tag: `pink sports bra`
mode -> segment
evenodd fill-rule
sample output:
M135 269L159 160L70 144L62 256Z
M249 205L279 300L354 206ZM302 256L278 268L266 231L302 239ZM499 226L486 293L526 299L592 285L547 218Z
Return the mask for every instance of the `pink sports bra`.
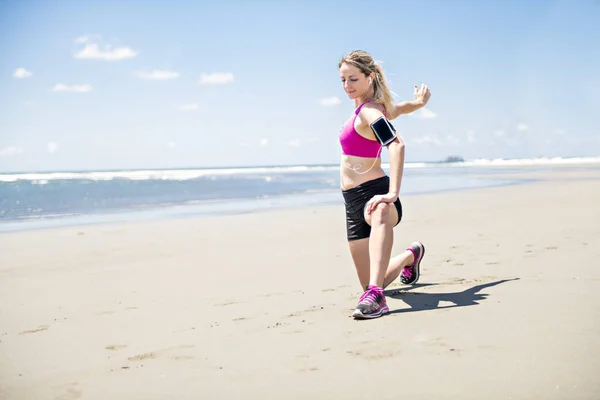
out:
M354 125L356 117L364 105L373 101L369 100L358 107L355 111L353 116L346 121L340 133L339 138L343 154L348 155L371 158L377 158L380 150L382 146L380 144L377 140L368 139L362 136L355 130ZM383 112L385 116L385 108Z

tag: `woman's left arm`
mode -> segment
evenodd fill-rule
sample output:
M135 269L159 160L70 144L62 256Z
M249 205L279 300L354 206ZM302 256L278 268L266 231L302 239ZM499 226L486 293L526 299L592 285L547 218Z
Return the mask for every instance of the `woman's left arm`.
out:
M390 156L390 184L387 194L374 196L367 204L367 214L370 215L377 205L384 202L387 203L393 203L399 198L404 167L405 144L399 135L396 139L387 146Z
M397 136L395 140L388 145L388 149L390 156L390 185L388 193L393 198L393 202L399 197L404 168L405 150L405 145L401 137Z

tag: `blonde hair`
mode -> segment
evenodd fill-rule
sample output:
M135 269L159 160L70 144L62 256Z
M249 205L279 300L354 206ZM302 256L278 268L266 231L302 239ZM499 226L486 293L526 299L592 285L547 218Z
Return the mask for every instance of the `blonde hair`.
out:
M395 103L390 90L382 67L374 61L373 57L367 52L360 50L356 50L342 57L339 63L338 68L339 68L345 63L355 66L368 77L373 73L374 75L373 83L374 91L374 99L375 103L383 105L388 116L392 111Z

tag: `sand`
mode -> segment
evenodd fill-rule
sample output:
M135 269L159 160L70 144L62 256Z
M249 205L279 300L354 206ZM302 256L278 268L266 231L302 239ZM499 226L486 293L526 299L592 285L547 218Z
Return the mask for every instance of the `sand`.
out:
M395 230L394 253L400 252L415 238L427 246L418 286L391 285L387 292L391 314L377 320L355 321L349 316L361 292L345 241L343 205L217 217L61 228L0 234L0 399L13 399L536 399L600 399L600 173L569 169L544 175L540 181L522 185L403 197L405 219Z

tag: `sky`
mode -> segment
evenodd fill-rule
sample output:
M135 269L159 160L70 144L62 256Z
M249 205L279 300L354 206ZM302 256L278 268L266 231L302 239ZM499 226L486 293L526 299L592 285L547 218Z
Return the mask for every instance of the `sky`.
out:
M339 162L341 152L338 136L342 125L351 114L355 105L343 92L337 64L343 55L355 49L367 50L383 67L397 101L412 100L414 85L427 84L433 94L426 108L400 117L393 122L406 144L406 162L437 161L455 154L467 159L600 156L600 0L426 0L414 1L270 0L210 1L170 0L34 1L0 0L0 172L329 164Z

